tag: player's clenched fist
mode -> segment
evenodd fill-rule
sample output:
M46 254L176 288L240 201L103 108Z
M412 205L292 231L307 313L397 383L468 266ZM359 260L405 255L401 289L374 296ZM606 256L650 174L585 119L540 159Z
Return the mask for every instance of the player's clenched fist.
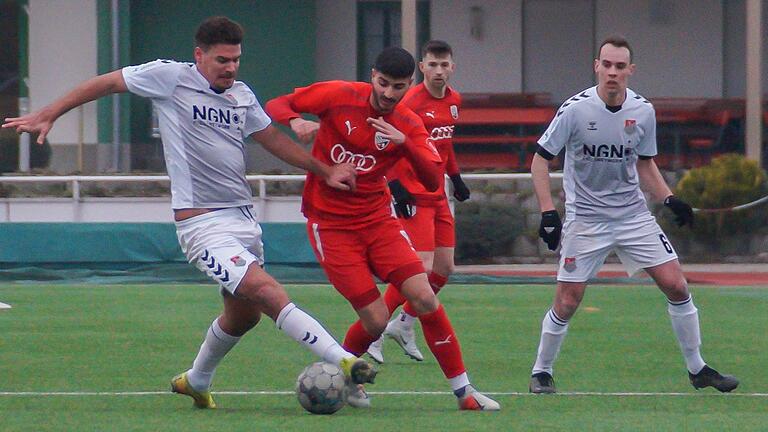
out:
M559 215L556 210L551 210L543 212L540 224L539 235L547 245L549 250L556 250L559 243L562 229L562 224Z
M294 118L290 120L290 125L292 130L296 135L299 141L304 144L310 144L313 142L319 128L319 123L301 118Z

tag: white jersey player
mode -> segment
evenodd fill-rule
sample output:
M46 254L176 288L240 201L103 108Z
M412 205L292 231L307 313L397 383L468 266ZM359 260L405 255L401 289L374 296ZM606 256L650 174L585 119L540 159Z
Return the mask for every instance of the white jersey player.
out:
M372 381L375 373L369 364L344 350L316 320L291 303L283 287L262 269L264 260L260 229L252 210L250 187L246 180L244 139L251 136L269 151L286 162L315 173L330 186L342 190L352 190L355 185L355 170L351 164L325 165L273 126L248 85L235 80L240 63L242 32L241 26L225 17L210 17L200 25L196 33L195 64L160 60L111 72L86 81L64 96L39 111L22 117L5 119L3 126L15 128L19 132L39 133L38 143L42 143L57 118L73 108L105 95L129 91L152 100L159 114L159 122L168 173L171 179L172 204L179 242L188 259L220 285L224 306L223 313L212 322L191 369L173 378L172 390L192 397L197 408L216 408L209 390L216 367L242 336L259 322L261 313L265 313L276 322L278 328L325 360L341 366L353 386ZM350 405L365 406L367 402L350 400Z
M673 195L652 159L657 153L655 112L649 101L627 88L627 81L634 71L629 43L618 36L606 39L600 46L599 55L594 64L598 85L575 95L564 103L541 138L531 169L535 190L542 213L540 235L551 250L555 250L562 236L556 295L552 307L544 316L540 342L529 388L532 393L554 393L553 364L568 329L570 319L580 304L588 282L597 272L610 252L615 251L631 275L642 269L648 272L668 299L668 310L674 331L683 353L691 382L696 389L710 386L727 393L738 386L736 377L722 375L706 365L700 353L699 318L674 249L650 212L640 188L641 184L673 211L680 226L694 221L691 207ZM565 147L564 185L565 195L565 224L561 223L551 197L548 163Z

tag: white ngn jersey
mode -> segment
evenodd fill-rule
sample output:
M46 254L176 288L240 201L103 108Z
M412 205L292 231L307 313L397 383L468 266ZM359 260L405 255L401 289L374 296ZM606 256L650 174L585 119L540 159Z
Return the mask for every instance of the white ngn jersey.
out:
M244 138L267 127L271 122L251 90L246 84L236 80L232 87L221 93L212 90L208 82L199 72L194 64L163 60L157 60L142 65L125 67L122 72L129 91L140 96L151 98L157 112L167 170L171 180L172 208L213 208L242 206L253 203L251 189L246 180Z
M649 213L644 196L640 188L636 165L639 156L653 156L657 155L655 112L650 102L630 89L626 90L626 99L619 110L615 112L610 111L597 93L596 86L585 90L569 99L561 106L552 122L538 142L549 153L556 155L565 147L564 180L566 220L609 221Z

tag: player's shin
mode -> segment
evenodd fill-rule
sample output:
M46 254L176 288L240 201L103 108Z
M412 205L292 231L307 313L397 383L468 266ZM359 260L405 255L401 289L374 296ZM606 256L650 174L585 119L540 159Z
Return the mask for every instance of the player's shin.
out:
M280 312L276 321L277 327L300 344L327 362L335 364L339 364L341 359L351 356L338 343L319 322L292 303L288 303Z
M533 367L532 374L543 372L553 375L553 364L557 356L568 329L568 321L562 320L551 309L546 313L542 322L542 326L540 342L537 353L537 357Z
M455 333L442 305L440 305L437 310L426 314L420 315L419 318L429 348L435 357L446 378L450 379L458 376L466 372L462 356L460 345Z
M193 363L192 368L188 371L187 376L189 383L195 390L204 391L209 388L216 368L221 361L225 356L237 343L240 339L240 337L231 336L223 331L219 325L217 317L210 326L206 334L205 338Z
M676 302L668 301L668 311L671 320L672 326L684 356L687 368L692 374L697 374L706 365L700 354L700 349L701 341L698 311L693 302L691 296L682 302Z
M368 348L380 335L374 336L367 332L363 326L362 321L358 319L349 329L344 340L343 345L346 350L360 357Z

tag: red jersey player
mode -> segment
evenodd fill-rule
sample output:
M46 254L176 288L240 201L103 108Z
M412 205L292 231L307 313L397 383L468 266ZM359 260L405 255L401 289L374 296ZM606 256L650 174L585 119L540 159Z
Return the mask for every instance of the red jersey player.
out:
M444 310L431 289L421 261L414 251L398 220L391 213L390 198L384 176L395 163L405 158L414 166L420 182L430 191L438 190L442 182L441 160L418 116L400 102L411 84L415 63L411 54L400 48L384 49L375 60L371 84L336 81L316 83L270 101L266 107L272 118L290 126L302 141L308 142L316 135L311 154L329 164L352 162L357 170L356 189L352 191L332 190L314 175L308 174L303 195L303 211L308 220L308 234L317 258L333 286L350 302L360 318L348 331L343 344L351 353L363 354L385 329L390 314L377 288L374 277L393 284L412 305L420 320L427 343L458 399L460 409L479 410L499 410L499 404L473 388L466 373L458 340ZM298 113L312 113L319 117L320 123L303 120ZM360 389L350 397L368 400L364 390Z
M395 200L396 212L418 255L424 264L431 287L436 294L446 283L449 275L453 272L455 240L454 222L442 184L438 191L430 192L420 183L415 170L407 160L401 160L387 175L390 189ZM455 69L450 45L443 41L433 40L426 43L422 49L422 60L419 67L424 76L424 82L410 89L401 102L420 116L435 146L446 164L445 169L454 186L454 198L464 202L471 195L460 176L453 149L452 140L455 123L458 118L461 101L461 95L449 86L448 82ZM384 334L395 340L403 349L408 356L418 361L424 360L415 342L413 328L416 313L392 283L385 292L384 299L390 313L405 303L402 314L388 324ZM368 353L379 363L383 362L382 337L369 347Z

